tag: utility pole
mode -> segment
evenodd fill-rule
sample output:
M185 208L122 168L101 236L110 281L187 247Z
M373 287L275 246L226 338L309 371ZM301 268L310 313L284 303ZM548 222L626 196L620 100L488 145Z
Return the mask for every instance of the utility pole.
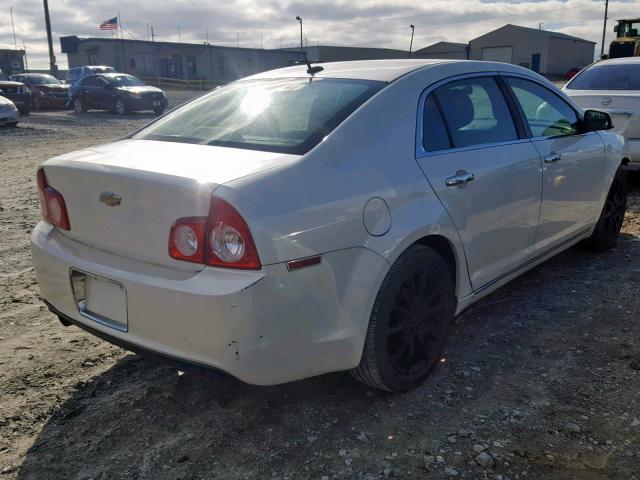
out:
M541 30L542 30L542 26L544 25L544 22L539 22L538 29Z
M51 27L50 18L49 13L48 0L43 0L45 17L49 54L50 66L50 73L54 76L56 75L58 70L54 53L53 49L53 45Z
M181 27L179 26L177 27L178 31L178 38L179 42L177 43L181 43Z
M153 43L155 40L155 38L156 36L154 32L154 27L152 26L150 26L151 40Z
M17 50L17 46L15 30L13 15L13 6L11 6L10 9L11 22L13 34L14 44L14 49Z
M411 58L412 54L412 47L414 35L415 27L414 25L410 25L411 31L411 39L410 44L409 53L408 57Z
M604 56L605 40L607 24L608 16L608 8L609 0L606 0L605 7L604 21L601 48L601 58Z
M236 48L239 48L239 32L237 32L237 35Z
M25 65L25 71L27 71L29 70L28 66L28 62L26 46L24 40L23 41L23 46Z
M300 16L296 16L296 20L298 20L300 25L300 56L301 54L300 60L301 62L304 58L303 39L303 21L301 17Z

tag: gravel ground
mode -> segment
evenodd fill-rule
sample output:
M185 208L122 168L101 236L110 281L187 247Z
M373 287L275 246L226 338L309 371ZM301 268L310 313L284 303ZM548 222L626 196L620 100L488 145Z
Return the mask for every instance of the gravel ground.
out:
M34 179L37 165L51 156L116 139L154 117L142 114L123 118L107 113L44 112L25 117L19 128L0 131L0 478L5 479L330 479L418 478L423 479L638 479L640 467L640 336L638 291L640 266L640 197L633 195L619 247L599 256L576 248L563 253L468 309L459 318L444 361L423 386L402 396L372 392L340 373L269 388L247 386L227 377L178 372L113 347L73 327L65 328L41 304L31 262L27 237L40 216ZM170 92L174 104L190 96L186 92Z

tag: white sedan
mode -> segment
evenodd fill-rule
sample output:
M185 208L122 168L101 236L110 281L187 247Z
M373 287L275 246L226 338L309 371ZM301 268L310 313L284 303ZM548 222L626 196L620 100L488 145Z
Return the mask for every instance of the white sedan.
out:
M17 125L19 121L20 116L19 111L15 105L11 100L4 97L0 95L0 126L10 126L12 127Z
M596 111L584 112L547 80L521 67L497 63L464 61L385 60L298 66L262 73L224 86L169 113L124 140L47 160L37 174L44 220L32 232L32 252L42 296L64 325L73 324L134 351L158 354L178 362L222 370L250 384L271 385L344 369L372 387L401 392L417 385L440 360L455 315L485 295L552 256L581 241L599 251L615 245L627 205L622 136L605 131L612 126L609 115Z
M577 104L586 109L596 108L607 112L612 116L614 126L613 130L626 138L630 161L630 166L635 169L640 169L640 57L628 57L597 62L584 69L565 86L564 90Z

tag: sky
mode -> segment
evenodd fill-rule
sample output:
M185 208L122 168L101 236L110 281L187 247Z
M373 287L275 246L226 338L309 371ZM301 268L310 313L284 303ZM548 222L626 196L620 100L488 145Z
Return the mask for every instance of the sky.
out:
M558 31L597 42L596 51L600 52L604 13L604 1L584 0L441 0L418 1L398 0L373 1L365 0L263 0L259 1L245 0L118 0L111 2L92 0L49 0L55 54L60 69L66 68L66 56L60 52L59 37L69 35L84 37L109 37L112 33L99 30L99 23L120 14L125 38L147 39L150 24L158 41L178 41L200 43L207 40L212 44L261 48L293 47L299 45L299 26L295 16L303 17L303 35L308 44L379 47L408 50L411 35L410 24L415 25L414 50L444 40L464 43L475 37L508 23L537 28L542 21L544 29ZM48 68L47 44L42 0L0 0L0 48L13 48L14 42L10 12L12 5L17 45L26 47L29 68ZM615 18L640 17L640 0L610 0L606 46L614 36L613 29Z

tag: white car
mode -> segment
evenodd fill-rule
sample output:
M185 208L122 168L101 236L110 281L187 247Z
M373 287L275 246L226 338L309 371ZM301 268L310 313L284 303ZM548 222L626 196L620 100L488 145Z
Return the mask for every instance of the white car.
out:
M251 384L268 385L349 369L357 379L378 388L399 392L417 385L441 359L454 315L513 278L582 240L599 251L615 245L627 204L622 136L603 131L611 127L609 115L595 111L584 113L550 82L524 68L498 63L462 61L384 60L296 66L263 73L223 86L167 114L122 141L68 154L46 161L37 174L44 219L32 234L32 252L42 296L64 324L73 324L128 349L160 355L183 363L219 369Z
M18 110L14 103L10 100L0 95L0 126L15 126L18 124L20 115Z
M628 57L596 62L578 73L564 88L565 93L584 109L598 109L608 112L612 117L614 126L613 130L626 138L631 168L640 169L640 57Z

